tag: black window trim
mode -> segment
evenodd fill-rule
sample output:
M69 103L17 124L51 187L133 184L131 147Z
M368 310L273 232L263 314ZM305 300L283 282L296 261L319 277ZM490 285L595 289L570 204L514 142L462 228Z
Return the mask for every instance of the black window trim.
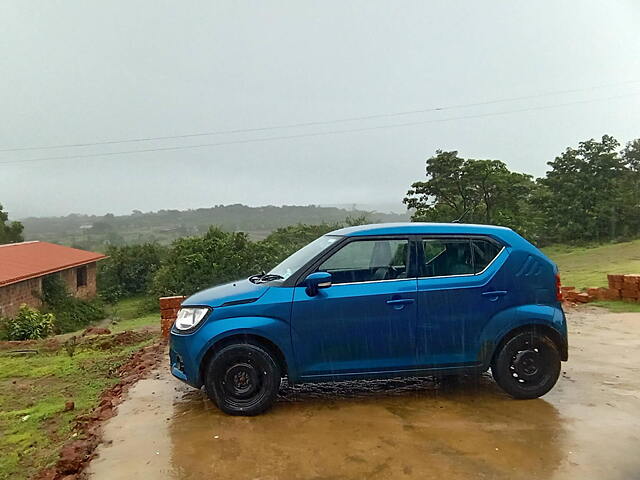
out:
M506 246L492 237L484 235L480 235L466 234L462 235L432 234L424 234L422 235L417 235L416 256L417 263L416 270L418 273L418 279L431 279L480 276L500 257ZM463 240L468 240L470 244L472 240L484 240L489 242L500 248L498 252L494 257L481 271L474 273L431 276L422 276L422 266L424 263L424 251L422 241L431 239L440 239ZM471 248L473 267L475 271L475 254Z

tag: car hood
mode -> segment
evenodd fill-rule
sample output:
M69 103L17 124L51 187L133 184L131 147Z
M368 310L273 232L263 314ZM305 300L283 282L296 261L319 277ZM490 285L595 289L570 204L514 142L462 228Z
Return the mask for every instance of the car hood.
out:
M207 305L213 307L219 307L231 303L250 303L260 298L270 287L264 284L255 284L247 279L216 286L200 291L189 297L183 302L183 306Z

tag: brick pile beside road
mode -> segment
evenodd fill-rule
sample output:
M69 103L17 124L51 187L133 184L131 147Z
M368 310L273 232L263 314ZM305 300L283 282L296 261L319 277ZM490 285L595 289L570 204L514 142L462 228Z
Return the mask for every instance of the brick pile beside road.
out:
M182 303L187 297L183 296L174 296L170 297L163 297L159 299L161 314L161 327L162 337L164 338L168 337L171 328L176 319L178 311Z
M596 300L621 300L627 302L640 303L640 274L608 274L608 287L591 287L581 291L575 289L575 287L567 286L562 286L561 289L563 300L576 303L587 303Z

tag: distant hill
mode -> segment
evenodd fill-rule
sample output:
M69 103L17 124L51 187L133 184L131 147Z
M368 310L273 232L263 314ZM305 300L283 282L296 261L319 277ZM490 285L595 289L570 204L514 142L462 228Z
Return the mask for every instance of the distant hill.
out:
M409 219L408 214L369 212L362 210L349 210L335 207L305 206L273 206L253 207L237 204L186 210L162 210L155 212L146 212L134 211L131 215L115 216L109 213L103 216L76 214L72 214L62 217L32 217L21 220L25 228L24 233L26 240L42 240L100 250L107 244L142 243L148 241L156 241L167 244L176 238L203 233L213 224L227 231L245 231L254 239L261 239L277 228L299 223L313 224L342 222L348 217L357 217L365 215L371 223L405 221Z

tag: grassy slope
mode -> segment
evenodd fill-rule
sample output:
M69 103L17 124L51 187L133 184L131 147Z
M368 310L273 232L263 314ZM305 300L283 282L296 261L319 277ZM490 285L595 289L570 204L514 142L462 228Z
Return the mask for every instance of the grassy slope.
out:
M133 330L148 327L160 327L160 318L159 313L149 312L150 304L148 298L140 296L127 298L120 301L114 306L110 308L110 316L119 319L115 322L111 322L106 325L113 333L128 330Z
M13 356L8 350L0 351L0 452L0 479L10 478L17 479L28 478L41 469L53 463L56 459L60 448L71 434L74 417L93 408L103 390L118 381L115 371L133 352L153 341L154 336L150 333L147 338L128 345L119 345L106 349L79 345L72 357L64 349L48 352L41 349L42 345L28 346L40 351L37 355ZM75 411L62 412L67 399L75 402Z
M552 246L543 249L544 253L550 257L558 265L563 285L573 286L577 288L607 286L607 273L625 274L634 273L640 273L640 239L636 241L605 245L592 248L560 246Z
M93 408L100 394L104 389L118 381L114 373L117 367L125 361L130 354L153 340L149 339L131 345L115 346L106 350L79 345L71 358L63 348L53 352L42 351L42 344L27 347L39 351L38 355L14 356L7 350L0 350L0 453L0 479L10 478L17 479L27 478L56 460L59 449L71 433L74 417ZM114 333L160 326L159 313L148 313L148 300L141 296L123 300L110 309L110 315L119 318L117 322L105 325ZM67 399L75 402L75 411L62 412ZM58 338L62 339L83 333L79 331Z

